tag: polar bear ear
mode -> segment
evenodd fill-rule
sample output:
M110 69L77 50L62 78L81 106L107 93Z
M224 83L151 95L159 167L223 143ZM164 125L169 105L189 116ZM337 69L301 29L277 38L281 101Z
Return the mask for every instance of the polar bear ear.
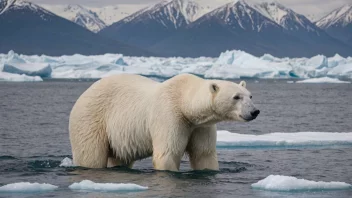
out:
M243 87L246 87L246 82L245 81L241 81L239 85Z
M215 93L219 91L219 88L217 84L215 83L211 83L210 86L210 91L213 93Z

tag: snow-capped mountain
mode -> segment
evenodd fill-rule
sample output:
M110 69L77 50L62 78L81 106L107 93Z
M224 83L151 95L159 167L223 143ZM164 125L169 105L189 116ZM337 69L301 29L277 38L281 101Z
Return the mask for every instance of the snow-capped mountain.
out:
M165 0L155 5L146 7L135 13L123 19L121 22L126 23L133 21L137 21L149 19L155 20L164 26L170 28L174 28L176 29L192 22L199 17L200 12L200 6L195 2L191 0Z
M80 5L58 5L42 4L43 7L62 17L74 22L94 32L97 32L109 25L122 19L147 6L143 4L130 4L132 5L126 4L117 5L102 7L87 7Z
M335 10L331 12L331 13L324 17L316 23L317 26L327 31L331 36L335 37L335 38L348 43L352 46L352 4L349 4Z
M322 28L327 28L334 25L338 24L341 26L346 26L352 23L352 4L348 4L350 5L346 5L333 11L329 14L317 22L317 25Z
M121 20L122 19L134 13L143 8L147 7L147 5L145 4L118 4L120 5L115 5L97 8L92 7L88 7L88 9L94 12L98 15L100 19L104 21L106 25L110 25Z
M255 8L262 14L275 22L281 26L285 29L291 31L303 31L314 32L318 33L319 31L317 27L308 19L304 16L295 12L291 9L288 8L277 2L266 2L254 5L254 9Z
M174 56L216 56L222 51L227 50L238 49L243 50L255 55L261 55L268 53L281 57L292 57L313 56L317 54L334 55L335 53L346 54L349 48L332 38L313 24L306 18L281 5L274 3L256 5L243 0L240 0L224 5L205 15L172 36L163 40L151 47L153 51L161 53L164 52Z
M89 55L89 54L116 53L120 53L132 55L137 55L150 54L144 51L100 36L68 20L58 16L51 12L33 3L21 0L0 0L0 25L1 29L0 34L0 53L6 53L10 50L14 50L19 53L28 54L41 54L54 55L73 54L77 53Z
M1 0L0 3L0 15L5 13L14 12L16 11L25 9L30 12L35 13L41 14L43 20L47 20L45 17L46 15L51 16L55 15L54 14L47 10L33 3L27 1L21 0Z
M253 7L244 0L239 0L234 2L229 3L209 13L205 18L205 19L213 17L217 18L229 27L235 30L238 29L248 30L260 32L266 28L278 28L278 26L275 22L264 16Z
M174 33L176 31L185 27L192 22L197 19L202 12L201 11L202 7L195 2L190 0L166 0L151 6L144 8L114 24L102 30L99 34L140 47L146 48L167 37Z
M316 52L323 53L331 53L328 51L338 50L345 45L338 40L334 39L323 30L318 27L307 18L303 15L299 14L277 2L269 2L265 3L255 4L254 7L262 14L278 24L283 28L286 33L296 37L300 40L311 46L329 46L330 50L319 50Z
M65 18L78 24L81 26L94 32L97 32L106 27L106 25L104 21L100 19L98 15L94 12L82 6L78 5L64 5L66 6L58 5L41 5L61 17Z
M216 9L206 14L188 26L183 30L178 32L174 35L154 45L151 49L160 53L164 52L174 56L190 56L194 57L202 55L207 56L217 56L222 51L236 49L243 50L255 55L261 55L265 53L269 53L282 56L282 50L278 50L288 44L293 44L295 38L285 34L283 28L270 19L264 16L244 0L239 0L227 4Z

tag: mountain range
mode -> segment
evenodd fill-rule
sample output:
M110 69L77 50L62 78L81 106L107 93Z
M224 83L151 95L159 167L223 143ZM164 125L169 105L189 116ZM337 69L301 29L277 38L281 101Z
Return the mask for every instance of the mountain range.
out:
M331 12L331 13L324 17L315 24L322 29L323 29L333 37L347 43L352 46L352 3L348 5L346 5Z
M243 50L254 55L261 55L268 53L280 57L290 57L313 56L319 54L331 56L337 53L343 56L352 55L352 5L346 5L333 11L315 22L285 6L277 2L252 3L245 0L234 0L224 5L199 3L201 0L170 0L162 1L153 5L121 5L98 8L92 8L79 5L39 5L21 0L0 0L0 25L6 30L0 32L0 53L5 52L12 49L21 53L39 54L43 53L53 55L80 53L85 54L120 53L137 56L144 55L196 57L201 56L217 56L223 51L236 49Z
M58 16L51 12L33 3L20 0L0 0L0 53L7 53L10 49L23 54L35 54L58 55L73 54L77 53L89 55L108 53L122 53L128 55L149 55L150 53L140 49L98 35L70 21Z
M97 8L91 7L87 7L80 5L75 4L63 5L57 5L43 4L39 5L46 9L49 10L57 15L67 19L80 25L94 32L97 32L109 25L122 19L145 7L148 5L141 4L131 5L125 4L109 6ZM79 18L79 16L90 20L85 20L85 23L77 22L76 18Z
M341 55L350 55L352 50L350 46L344 42L331 36L324 30L319 27L304 16L288 8L277 2L269 2L257 4L253 4L244 0L237 0L219 7L209 12L204 12L205 8L193 1L189 0L172 0L170 1L163 1L155 5L143 9L101 30L98 34L107 37L166 56L188 56L192 57L205 56L216 56L225 50L240 49L248 52L254 55L261 55L268 53L280 57L290 57L313 56L317 54L322 54L331 56L337 53Z
M172 1L163 1L155 5L147 7L119 21L100 31L99 34L110 38L126 42L126 43L143 48L148 48L167 38L171 35L187 26L197 19L201 13L201 7L196 3L192 1L178 0L174 0Z

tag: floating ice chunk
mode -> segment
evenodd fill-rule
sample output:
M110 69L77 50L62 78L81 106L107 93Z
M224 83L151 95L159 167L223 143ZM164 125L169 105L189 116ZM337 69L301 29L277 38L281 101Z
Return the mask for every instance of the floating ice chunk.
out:
M316 132L309 132L287 133L272 133L261 135L254 135L233 133L226 131L217 131L217 146L220 147L232 148L255 147L286 147L309 146L321 146L344 145L352 145L352 132L346 133L338 133Z
M329 71L328 71L327 75L330 76L343 77L347 78L352 79L352 62L347 64L342 64L337 66L333 68Z
M46 191L50 191L54 190L58 188L58 186L53 185L44 183L42 184L38 183L20 182L18 183L14 183L5 185L0 187L0 192L3 193L7 193L5 192L12 193L20 193L37 192Z
M265 54L261 57L260 58L260 59L271 62L276 62L280 61L280 59L273 56L269 54Z
M335 67L339 65L343 65L347 63L348 62L347 59L346 59L342 57L338 54L335 55L335 56L328 58L328 67L330 68Z
M0 72L0 81L4 81L21 82L31 82L44 81L39 76L31 77L33 76L28 76L23 74L21 75L8 73L6 72Z
M124 66L128 66L128 65L124 60L122 57L120 57L118 58L111 63Z
M22 75L23 74L24 74L28 76L35 76L46 77L50 77L52 72L52 69L49 64L45 63L5 63L3 68L3 72L5 72Z
M67 157L65 158L64 158L61 162L59 166L62 167L75 167L75 165L73 163L72 159L71 159Z
M294 177L288 176L275 175L271 175L260 181L251 185L253 189L258 189L272 191L306 191L329 190L340 190L351 189L352 185L342 182L329 182L317 181L319 182L302 179L299 179Z
M318 78L308 79L300 81L295 82L297 83L352 83L348 81L341 81L337 79L326 77L321 77L323 78Z
M7 60L6 60L7 62L18 63L26 63L26 62L23 58L19 57L21 56L17 54L12 50L10 50L7 55Z
M290 72L292 69L292 67L285 63L283 63L277 60L270 60L275 59L267 55L265 57L259 58L245 52L241 51L227 51L222 53L218 59L214 64L212 68L205 72L205 78L211 78L234 79L242 77L253 78L286 78L290 76Z
M122 191L120 192L127 191L137 191L146 190L149 188L147 187L146 187L131 183L125 183L127 184L122 183L116 184L118 183L95 183L89 180L84 180L79 183L74 183L68 187L73 190L90 191L96 191L111 192Z
M313 66L317 69L322 69L324 67L328 67L328 60L325 56L321 55L317 55L319 56L315 56L309 59L305 64L308 66Z

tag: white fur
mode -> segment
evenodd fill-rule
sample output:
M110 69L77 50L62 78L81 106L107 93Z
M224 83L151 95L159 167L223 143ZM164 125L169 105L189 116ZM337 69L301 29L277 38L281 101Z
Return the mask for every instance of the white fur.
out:
M229 81L205 80L189 74L182 74L160 83L141 76L129 74L120 74L101 79L95 83L80 96L73 108L70 117L69 127L73 158L75 165L93 168L103 168L109 166L125 165L131 167L134 161L153 156L153 164L155 169L177 171L182 157L185 153L189 154L192 168L200 170L205 169L218 170L216 147L216 123L226 120L232 120L245 121L244 118L254 107L249 98L250 94L245 88L245 83L236 84ZM243 99L236 101L232 98L238 93Z

